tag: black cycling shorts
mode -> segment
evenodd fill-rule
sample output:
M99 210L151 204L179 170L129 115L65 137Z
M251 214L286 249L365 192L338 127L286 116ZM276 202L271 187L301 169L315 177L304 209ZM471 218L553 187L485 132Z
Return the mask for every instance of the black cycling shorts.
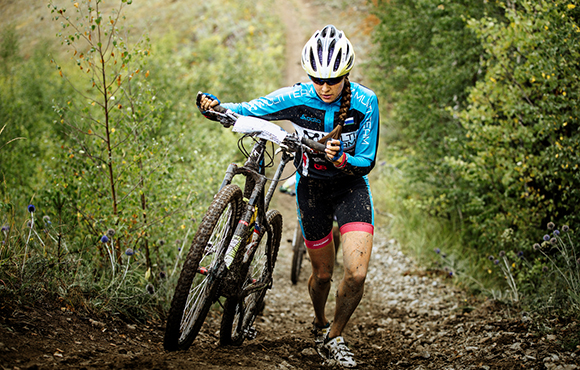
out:
M372 234L374 230L374 218L372 198L367 176L348 176L335 179L316 179L297 175L296 196L298 215L306 246L311 249L321 248L329 244L332 239L333 218L336 217L341 234L351 231L364 231Z

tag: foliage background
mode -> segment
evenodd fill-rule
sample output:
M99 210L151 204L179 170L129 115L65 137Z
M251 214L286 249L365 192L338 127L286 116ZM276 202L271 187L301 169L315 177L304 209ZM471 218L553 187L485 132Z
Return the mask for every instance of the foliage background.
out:
M427 263L446 269L463 283L497 297L496 290L507 292L514 302L514 291L522 291L534 309L551 309L562 303L565 310L578 310L577 288L570 280L551 275L557 266L578 277L578 246L576 233L568 243L570 258L565 257L552 246L544 244L541 249L532 247L547 231L547 222L554 222L558 230L565 224L573 228L578 225L578 133L577 112L579 9L571 1L465 1L393 0L377 2L376 16L382 21L376 30L375 76L378 88L392 105L385 119L388 165L382 169L381 178L387 191L381 196L393 214L393 231ZM493 273L499 252L510 252L516 258L509 262L510 270ZM506 283L513 275L515 287ZM545 256L560 256L552 261Z
M87 18L77 19L77 10L88 10L87 2L55 1L57 19L50 21L52 8L35 9L35 20L54 32L44 39L25 43L37 29L13 24L4 25L0 45L0 119L6 126L0 137L0 147L12 138L25 137L0 149L1 176L0 222L3 227L2 235L0 279L5 282L1 293L10 296L34 297L36 293L55 294L73 306L85 301L78 296L87 296L90 306L116 310L133 317L142 317L142 310L161 313L168 303L182 251L186 249L228 163L238 157L234 134L198 115L194 97L199 89L233 101L246 100L280 87L283 49L281 42L283 36L274 16L265 11L273 4L269 0L247 3L207 1L196 3L193 23L191 3L177 2L152 17L143 17L154 12L159 2L135 3L128 2L99 3L105 27L116 9L124 4L117 30L119 39L130 53L131 62L123 63L124 69L133 66L131 84L125 84L126 74L109 116L113 159L100 167L96 152L106 156L105 141L95 139L99 122L104 123L104 109L97 109L100 100L87 66L90 45L77 40L72 48L66 38L71 27L61 28L65 17L86 27L91 25ZM116 165L114 178L120 198L118 213L113 212L105 166L109 163ZM115 231L106 244L101 241L110 229ZM111 57L108 72L119 66ZM146 195L147 207L143 209L140 198ZM117 258L109 258L113 249L117 250ZM28 204L35 205L35 212L29 212ZM31 20L15 19L29 25ZM5 15L15 10L7 7Z
M242 101L270 92L282 85L284 31L273 12L273 0L192 2L155 0L144 2L100 2L105 21L123 3L122 18L116 30L122 48L131 52L131 62L122 65L124 100L114 102L123 107L111 111L112 159L103 165L114 165L117 176L109 177L94 160L108 151L91 135L81 118L104 122L103 112L91 104L100 99L84 66L87 46L74 48L61 42L68 34L43 1L0 4L3 21L0 36L0 130L0 239L0 295L26 300L45 294L65 301L69 306L118 311L134 318L165 312L182 252L187 246L228 162L236 159L235 135L198 115L193 99L198 90L209 91L227 101ZM371 175L378 219L388 224L390 233L427 267L444 272L475 291L544 313L556 308L577 314L580 304L580 268L577 231L579 200L578 74L579 9L573 1L557 0L517 1L377 0L367 3L373 13L363 21L362 35L373 30L372 58L364 60L364 82L378 93L382 112L380 164ZM67 16L87 7L87 2L59 0L52 5L67 8ZM111 195L105 191L113 178L121 199L118 211L113 210ZM350 5L343 1L333 1L330 6L340 12ZM110 228L116 233L102 242ZM111 64L111 77L118 65ZM545 229L550 221L556 228Z

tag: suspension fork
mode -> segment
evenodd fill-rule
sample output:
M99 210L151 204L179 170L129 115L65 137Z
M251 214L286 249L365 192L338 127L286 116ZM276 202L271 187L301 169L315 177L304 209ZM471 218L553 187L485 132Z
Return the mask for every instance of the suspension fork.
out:
M282 155L281 159L274 176L268 190L267 194L265 198L265 205L264 209L269 209L269 204L272 198L287 163L292 159L291 155L284 151Z
M218 192L220 191L226 186L230 184L233 178L238 172L238 168L237 164L231 162L227 169L221 184L218 190Z
M263 214L263 208L261 208L259 203L261 192L265 185L266 180L264 176L259 178L254 178L255 184L249 200L246 206L246 210L243 216L240 220L237 226L232 239L226 251L224 260L226 264L226 268L230 269L231 266L241 245L246 241L247 234L250 227L250 223L257 207L258 215Z

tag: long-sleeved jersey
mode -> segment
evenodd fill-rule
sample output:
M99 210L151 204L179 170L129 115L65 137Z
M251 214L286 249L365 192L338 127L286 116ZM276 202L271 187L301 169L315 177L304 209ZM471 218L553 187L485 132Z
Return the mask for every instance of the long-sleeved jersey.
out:
M352 175L362 176L367 174L374 168L377 153L379 132L379 121L378 100L373 91L359 84L351 82L351 105L344 124L341 137L346 155L346 165L340 169L335 168L333 164L326 159L324 154L310 152L303 154L302 158L297 158L295 164L303 176L308 176L321 179ZM325 103L318 97L312 83L300 83L290 87L282 88L267 95L245 103L226 103L222 106L242 115L257 117L268 120L287 120L292 122L295 129L300 135L315 140L319 140L336 126L340 104L340 99L332 103Z

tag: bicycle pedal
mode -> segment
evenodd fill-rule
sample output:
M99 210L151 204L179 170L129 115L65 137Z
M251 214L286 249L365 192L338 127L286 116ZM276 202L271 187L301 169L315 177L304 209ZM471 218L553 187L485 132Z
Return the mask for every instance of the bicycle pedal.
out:
M257 336L257 329L254 327L249 327L251 328L247 328L244 332L246 339L251 340L255 339Z

